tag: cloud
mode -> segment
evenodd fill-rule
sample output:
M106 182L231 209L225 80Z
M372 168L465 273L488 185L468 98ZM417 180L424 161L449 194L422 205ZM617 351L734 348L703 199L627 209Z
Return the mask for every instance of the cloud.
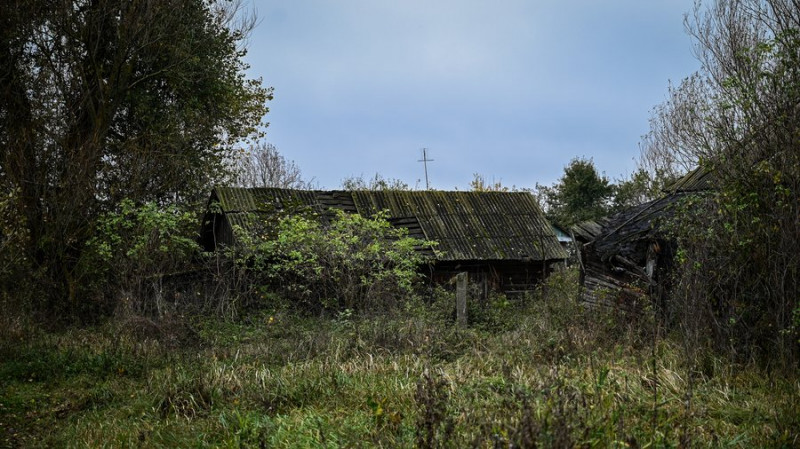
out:
M440 158L438 169L449 176L439 187L465 186L474 172L490 168L498 178L528 179L532 174L544 182L557 177L571 157L584 155L610 165L600 168L614 174L629 170L649 109L662 99L669 79L684 77L693 69L689 43L682 30L681 14L691 6L692 0L611 0L604 2L588 0L543 1L505 0L501 2L444 0L430 1L319 0L258 1L256 5L263 22L250 41L252 72L276 88L276 99L271 106L269 139L323 184L334 187L344 174L390 172L402 167L409 181L414 181L418 149L427 145Z

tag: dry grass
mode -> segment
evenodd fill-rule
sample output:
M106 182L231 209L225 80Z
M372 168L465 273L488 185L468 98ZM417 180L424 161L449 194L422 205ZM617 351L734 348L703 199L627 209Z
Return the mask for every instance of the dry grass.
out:
M708 354L712 369L699 372L685 361L679 340L652 337L652 332L583 310L573 300L570 281L549 289L547 298L530 298L525 306L512 304L473 313L474 325L462 329L450 323L446 303L415 307L391 317L356 317L345 314L335 319L306 318L279 311L262 312L237 322L204 319L167 329L146 336L126 323L4 341L0 351L0 445L34 447L70 446L75 447L518 447L532 446L651 447L684 446L792 447L800 443L800 411L793 398L800 397L798 377L765 373L753 366L731 366Z

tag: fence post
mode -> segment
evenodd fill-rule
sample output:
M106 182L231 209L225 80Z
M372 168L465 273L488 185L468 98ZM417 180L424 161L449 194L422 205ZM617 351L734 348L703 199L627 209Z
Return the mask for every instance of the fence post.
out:
M457 275L456 300L456 313L457 323L460 325L467 325L467 296L468 274L467 272L462 272Z

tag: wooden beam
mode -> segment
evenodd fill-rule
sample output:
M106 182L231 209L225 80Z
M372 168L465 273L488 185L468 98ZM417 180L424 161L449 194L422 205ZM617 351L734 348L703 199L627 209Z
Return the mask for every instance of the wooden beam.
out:
M456 277L457 286L456 289L456 311L457 323L460 325L467 325L467 296L468 274L467 272L461 272Z

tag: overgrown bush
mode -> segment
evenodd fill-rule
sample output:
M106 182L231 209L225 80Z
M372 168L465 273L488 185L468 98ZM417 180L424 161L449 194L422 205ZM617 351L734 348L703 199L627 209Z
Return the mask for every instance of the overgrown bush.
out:
M267 235L256 244L250 265L256 277L301 308L317 312L350 310L367 311L391 309L414 294L415 285L420 278L418 268L426 262L425 257L418 249L432 244L408 236L407 229L392 226L384 212L368 217L337 211L326 227L318 217L296 214L278 218L273 235Z
M800 10L793 0L716 0L712 2L697 2L686 22L688 33L695 38L695 49L702 68L670 91L667 102L655 109L650 132L643 143L645 164L672 174L699 166L710 175L706 179L710 191L692 200L674 222L679 246L676 303L679 321L687 338L687 349L706 343L740 361L752 359L795 370L800 362L800 344L794 315L798 314L800 289L800 107Z
M708 347L725 353L739 362L754 359L773 365L794 366L800 359L800 333L797 326L797 318L800 314L800 283L800 242L793 222L796 212L788 209L789 215L772 203L785 201L780 193L777 198L767 194L766 189L747 188L737 183L723 190L706 195L687 199L675 218L672 229L679 242L677 257L676 291L672 304L688 348ZM698 209L705 210L704 214L694 213Z
M117 210L103 214L98 219L94 235L87 243L87 248L79 266L82 285L89 298L94 297L105 307L117 308L119 312L162 317L168 312L169 298L165 298L164 281L170 276L191 269L193 259L200 250L192 232L196 224L195 214L182 211L175 207L163 207L153 203L138 205L130 200L123 200Z
M24 217L14 209L14 201L19 191L12 191L0 195L0 306L5 311L13 310L17 313L3 313L0 319L0 337L7 332L13 332L19 325L16 321L20 320L25 315L31 312L30 296L28 295L34 269L32 261L28 259L25 250L26 246L29 242L29 234L24 223Z
M525 303L513 303L503 330L459 325L452 320L453 294L437 290L433 306L420 300L408 302L393 316L339 312L335 318L309 316L283 309L252 311L233 321L204 316L196 321L197 344L174 346L161 339L145 339L129 334L115 320L105 325L51 334L44 332L27 341L0 346L0 446L21 447L117 446L126 447L711 447L796 447L800 441L797 375L768 372L755 366L731 364L711 352L712 372L687 371L679 342L668 335L649 348L630 345L624 328L615 331L613 320L598 320L599 309L584 309L578 301L574 272L566 271L549 279L541 297L533 296Z

